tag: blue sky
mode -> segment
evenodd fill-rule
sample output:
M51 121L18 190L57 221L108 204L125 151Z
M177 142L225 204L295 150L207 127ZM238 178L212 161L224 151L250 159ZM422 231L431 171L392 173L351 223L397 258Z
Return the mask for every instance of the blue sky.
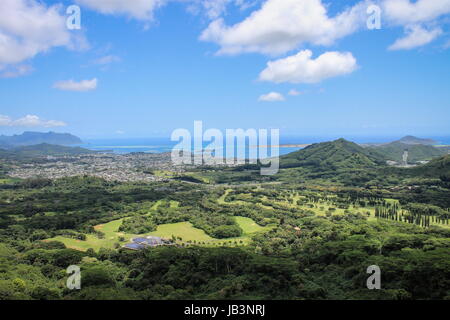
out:
M208 5L202 0L162 1L155 7L155 0L139 0L138 8L128 8L119 0L113 0L113 7L104 7L100 0L48 1L23 1L23 7L13 6L11 0L0 2L0 12L13 16L33 5L29 29L19 30L20 16L0 24L0 37L7 35L0 49L0 134L11 134L26 131L45 131L70 132L85 138L110 138L168 136L176 128L192 128L194 120L202 120L206 128L280 128L282 135L331 136L399 136L409 134L424 136L450 136L450 47L449 23L450 3L446 0L409 1L403 0L374 1L381 9L381 30L368 30L366 25L368 2L348 1L288 0L251 1L211 0ZM66 20L65 8L73 3L81 6L81 30L68 30L60 23ZM334 18L353 9L344 23ZM325 9L325 15L318 14L317 19L305 14ZM39 30L48 18L48 29Z

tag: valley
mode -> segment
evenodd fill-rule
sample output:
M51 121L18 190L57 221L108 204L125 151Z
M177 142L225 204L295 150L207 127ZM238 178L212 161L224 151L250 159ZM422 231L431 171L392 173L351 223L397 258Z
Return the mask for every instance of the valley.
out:
M386 155L370 147L364 147L343 139L316 144L280 157L280 172L274 176L259 176L259 165L220 167L191 166L173 167L165 154L132 154L128 155L90 154L60 154L61 148L47 146L45 150L19 159L9 153L2 165L0 185L0 263L7 271L0 281L0 296L54 299L187 299L442 299L447 296L450 240L450 157L425 153L431 161L408 168L393 167L386 164ZM84 289L79 292L67 292L64 288L63 269L72 264L80 265L85 276ZM380 292L363 290L366 267L375 263L388 272ZM162 245L138 247L131 250L126 244L147 237L166 240ZM23 270L28 270L22 289L12 286ZM431 281L417 287L417 278Z

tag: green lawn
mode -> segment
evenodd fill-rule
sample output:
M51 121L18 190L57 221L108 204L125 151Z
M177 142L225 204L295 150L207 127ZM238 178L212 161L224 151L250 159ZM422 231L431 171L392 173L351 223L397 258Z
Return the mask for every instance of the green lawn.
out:
M150 233L150 235L157 236L162 238L171 239L172 235L177 237L181 237L183 240L183 242L196 240L197 241L210 241L215 239L206 234L203 230L193 227L190 222L178 222L180 223L167 224L159 225L156 231Z
M76 250L85 251L90 248L91 248L97 251L101 248L113 248L113 244L111 244L103 239L99 239L96 237L91 235L87 235L86 241L78 240L59 236L45 240L48 241L57 241L61 242L65 244L67 248L76 249Z
M243 229L244 235L248 235L260 232L268 231L274 227L275 226L267 226L263 227L257 224L254 220L250 219L251 218L236 216L238 217L235 217L236 221L241 228Z
M155 202L155 203L151 208L151 210L157 210L158 207L160 207L158 206L162 204L163 200L159 200Z
M139 235L124 233L118 231L123 219L116 220L103 224L95 226L95 229L104 233L105 236L102 240L95 235L87 235L87 239L84 241L59 236L45 240L48 241L58 241L62 242L69 248L85 251L90 248L97 251L101 248L114 248L116 243L123 245L131 241L132 238L150 235L157 236L163 238L170 239L174 236L183 239L176 242L180 244L193 243L208 246L213 246L220 245L224 243L237 243L241 245L248 244L251 240L251 235L255 233L270 230L273 226L262 227L256 224L252 219L244 217L236 217L236 221L244 232L243 236L234 238L218 239L211 237L202 230L194 227L190 222L183 222L159 225L155 231L145 235ZM119 237L123 237L125 241L119 241ZM174 201L172 205L177 205Z
M202 182L202 183L209 184L212 182L208 177L191 172L186 172L188 173L184 173L183 176L188 177L190 177Z
M105 239L113 239L117 237L119 227L120 227L124 219L118 219L105 224L101 224L94 227L95 229L104 233L105 235Z
M233 189L227 189L222 196L217 199L217 203L220 204L226 204L225 199L232 190Z
M46 240L49 241L59 241L64 243L66 247L84 251L91 248L97 251L101 248L106 248L113 249L115 243L119 243L122 245L130 241L135 235L118 232L118 229L122 223L123 219L118 219L105 224L98 225L94 227L97 231L101 231L106 235L102 240L95 235L88 234L85 241L75 239L59 236L52 238ZM126 241L119 241L119 237L124 237Z
M235 217L237 224L243 229L244 233L241 237L222 239L216 239L206 234L203 230L196 228L189 222L184 222L161 225L157 227L157 231L150 233L150 235L158 236L158 237L171 239L172 235L176 237L181 237L183 242L191 241L201 242L205 242L205 245L216 245L225 242L229 242L242 241L245 245L251 240L250 238L254 233L267 231L273 228L275 226L268 226L264 227L260 226L250 218L244 217Z
M7 178L3 178L1 179L0 180L0 184L8 184L13 183L21 180L19 179Z
M269 225L264 227L259 225L253 220L247 217L235 216L237 224L243 229L243 234L241 237L224 239L216 239L206 234L203 230L196 228L189 222L183 222L159 225L156 231L146 234L168 239L173 236L177 238L177 243L185 245L193 244L206 246L231 245L243 245L248 244L251 240L252 235L259 232L266 232L277 226ZM123 245L131 241L132 238L146 235L139 235L123 233L119 232L118 230L124 219L119 219L107 223L95 226L95 229L104 233L104 237L102 240L95 235L87 235L86 241L78 240L59 236L54 238L48 239L47 241L54 240L63 242L67 247L85 251L90 247L97 251L101 248L115 248L118 244ZM279 200L269 199L264 196L261 200L266 201L289 208L295 208L309 210L320 216L325 216L332 205L326 201L312 204L312 208L307 204L297 205L295 201L305 198L296 192L286 196L286 200ZM222 204L230 204L255 205L245 201L246 195L242 196L240 200L226 202L225 198L234 190L230 188L226 190L222 196L217 199L217 203ZM350 206L348 210L352 212L370 213L369 220L375 222L375 208L371 207L361 208L357 208ZM159 205L167 204L167 200L159 200L152 205L150 209L152 211L157 210ZM335 208L331 215L345 215L345 209ZM170 201L168 205L172 208L178 208L180 204L176 201ZM398 202L397 200L391 199L385 199L390 203ZM257 204L270 210L272 207L265 206ZM449 228L450 226L439 224L439 226ZM119 241L120 236L125 240ZM434 226L438 223L432 223Z
M179 203L178 201L170 200L170 208L177 208L179 207Z
M160 205L167 203L167 201L165 200L158 200L151 206L150 210L157 210ZM177 208L179 207L179 203L178 201L170 200L169 204L170 208ZM151 214L151 213L152 212L148 213Z

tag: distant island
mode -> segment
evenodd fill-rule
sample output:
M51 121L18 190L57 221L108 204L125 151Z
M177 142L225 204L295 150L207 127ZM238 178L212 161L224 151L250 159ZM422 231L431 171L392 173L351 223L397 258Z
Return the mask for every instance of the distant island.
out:
M98 152L79 147L74 147L42 143L42 144L26 146L15 147L6 149L0 149L0 159L4 159L27 160L35 158L39 158L51 156L53 157L64 156L75 156L98 153Z
M430 139L426 139L418 138L414 136L413 136L410 135L406 136L395 142L399 142L405 144L409 144L414 145L418 144L425 145L436 145L438 142L434 140Z
M409 135L397 140L392 142L386 143L360 143L361 146L379 146L392 144L397 143L395 144L412 145L420 145L435 146L439 143L438 142L432 139L428 139L420 138L410 135ZM286 148L286 147L293 148L303 148L307 147L311 145L311 143L306 144L304 143L295 143L291 144L282 144L271 147L275 147ZM270 147L268 146L258 146L261 147ZM251 146L254 147L259 147L257 146Z
M67 133L61 133L49 132L45 133L39 132L24 132L23 134L10 136L2 135L0 137L0 147L5 149L22 146L26 146L42 144L65 145L74 145L83 143L81 139L71 134Z

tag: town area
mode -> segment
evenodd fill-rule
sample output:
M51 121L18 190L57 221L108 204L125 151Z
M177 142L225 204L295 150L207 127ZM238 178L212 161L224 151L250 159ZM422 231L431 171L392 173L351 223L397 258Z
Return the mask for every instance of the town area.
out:
M110 153L96 154L93 153L58 157L50 156L46 157L44 161L31 161L12 165L8 175L13 178L19 178L24 179L40 177L50 179L56 179L64 177L89 175L102 178L108 181L114 181L129 182L142 181L146 182L153 181L162 181L168 179L163 175L159 175L157 171L170 171L174 173L180 173L184 171L183 166L174 166L171 161L171 153L159 153L155 154L145 153L115 154Z

